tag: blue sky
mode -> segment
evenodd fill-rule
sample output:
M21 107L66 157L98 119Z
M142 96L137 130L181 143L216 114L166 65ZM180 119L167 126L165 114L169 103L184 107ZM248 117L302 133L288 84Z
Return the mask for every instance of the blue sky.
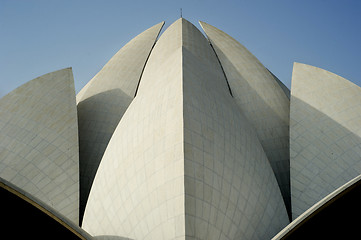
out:
M103 66L118 50L134 37L151 26L162 21L166 21L164 29L180 17L180 8L183 8L183 17L190 21L199 28L198 20L204 21L224 31L236 39L252 52L261 62L290 88L293 62L300 62L316 66L335 73L361 86L361 0L305 0L301 1L283 0L215 0L211 1L201 0L189 0L185 1L165 0L142 1L136 0L90 0L86 1L74 0L0 0L0 97L26 82L46 73L68 67L73 68L76 91L78 92Z

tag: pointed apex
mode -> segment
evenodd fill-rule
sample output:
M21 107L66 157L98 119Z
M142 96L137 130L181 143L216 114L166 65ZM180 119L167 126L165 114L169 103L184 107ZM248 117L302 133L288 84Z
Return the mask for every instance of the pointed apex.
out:
M153 26L153 27L160 26L161 29L164 25L165 23L165 21L163 21L159 23ZM152 28L152 27L151 26L151 28Z
M199 21L199 23L205 33L210 40L213 40L210 38L212 38L211 36L215 34L218 35L220 34L232 39L237 42L238 42L229 35L221 30L205 22L201 21Z
M208 25L210 25L204 22L199 20L199 23L203 30L204 30L204 28Z
M175 22L180 21L184 22L185 20L185 22L189 22L186 18L182 17L178 18Z

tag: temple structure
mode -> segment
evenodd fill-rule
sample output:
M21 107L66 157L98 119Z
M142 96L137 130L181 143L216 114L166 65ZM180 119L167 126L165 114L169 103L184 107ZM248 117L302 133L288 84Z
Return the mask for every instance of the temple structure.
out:
M6 215L5 228L9 231L25 228L24 235L45 231L38 226L43 225L67 239L272 239L289 239L306 238L332 223L329 216L332 212L342 219L348 218L350 210L361 211L357 199L361 199L361 105L361 89L346 79L324 70L300 63L294 63L291 91L239 42L220 30L204 22L200 22L206 36L183 17L172 24L160 35L164 22L159 23L140 34L119 50L75 97L72 68L55 71L32 80L0 99L0 200L12 210ZM353 223L349 222L333 230L333 237ZM17 222L15 216L36 216L36 219ZM320 228L312 227L317 220Z

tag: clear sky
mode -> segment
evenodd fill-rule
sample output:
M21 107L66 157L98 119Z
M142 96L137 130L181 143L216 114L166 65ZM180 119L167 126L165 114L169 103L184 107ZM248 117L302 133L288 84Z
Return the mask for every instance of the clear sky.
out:
M148 28L164 20L166 23L163 30L180 17L180 8L183 8L183 17L200 29L198 20L204 21L224 31L236 39L252 52L255 56L287 86L291 87L291 81L293 62L300 62L316 66L335 73L361 86L361 0L213 0L209 1L205 0L155 0L149 1L125 0L0 0L0 97L26 82L46 73L68 67L73 68L76 91L80 90L104 65L118 50L134 37Z

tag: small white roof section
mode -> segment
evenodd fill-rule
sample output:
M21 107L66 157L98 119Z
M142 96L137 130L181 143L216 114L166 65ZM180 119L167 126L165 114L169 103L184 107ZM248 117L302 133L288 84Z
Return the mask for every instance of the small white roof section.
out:
M285 228L272 238L272 240L278 240L283 239L286 235L306 221L315 213L325 207L329 204L336 198L341 195L350 188L361 181L361 174L338 188L334 191L319 201L298 217L285 227Z
M55 209L44 202L41 199L37 198L20 188L8 181L0 177L0 188L1 188L20 198L26 202L30 204L35 208L44 213L56 221L65 228L66 228L72 232L78 237L83 240L90 240L94 239L94 238L77 225L78 224L70 220L62 214ZM18 207L15 205L13 206L2 206L5 208L10 207L9 209ZM18 227L18 226L12 228L12 230ZM49 238L52 234L50 231ZM23 230L19 227L19 231ZM2 229L2 230L6 232L6 229ZM47 229L42 230L46 231ZM41 226L38 227L41 228Z

